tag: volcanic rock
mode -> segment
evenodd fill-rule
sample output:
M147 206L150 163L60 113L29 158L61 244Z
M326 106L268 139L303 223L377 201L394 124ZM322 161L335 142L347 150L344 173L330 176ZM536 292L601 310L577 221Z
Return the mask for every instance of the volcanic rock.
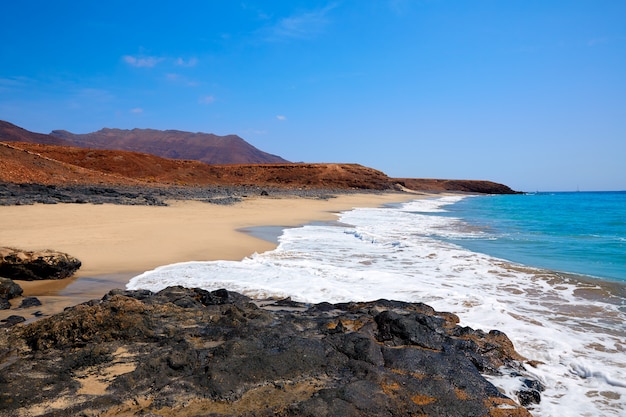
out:
M18 297L22 294L23 291L21 287L10 279L8 278L0 277L0 309L9 309L10 305L9 300L13 298Z
M40 306L42 305L41 301L37 298L35 297L24 297L21 302L18 308L22 309L27 308Z
M14 326L0 333L0 416L15 415L18 409L24 416L42 410L53 416L87 415L236 416L530 416L527 410L498 391L481 373L497 373L506 367L523 373L522 360L502 332L483 333L459 327L456 315L436 312L424 304L381 300L374 302L307 305L289 300L283 303L257 302L234 292L169 287L159 292L113 290L101 300L94 300L30 324Z
M13 326L26 320L23 316L15 315L11 315L6 318L7 319L0 320L0 328L4 328Z
M81 266L81 262L77 259L65 253L51 250L35 251L25 251L18 249L4 247L0 247L0 276L6 277L17 280L25 280L62 279L72 276Z

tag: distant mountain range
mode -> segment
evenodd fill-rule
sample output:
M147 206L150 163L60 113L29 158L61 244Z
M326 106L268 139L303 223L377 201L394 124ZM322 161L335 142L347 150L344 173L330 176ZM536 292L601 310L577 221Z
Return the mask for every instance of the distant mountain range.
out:
M15 141L96 149L119 150L146 153L166 158L201 161L207 164L245 164L286 163L290 162L280 157L264 152L253 146L237 135L220 136L207 133L195 133L173 130L136 129L128 130L104 128L96 132L84 134L76 134L63 130L52 131L49 135L31 132L5 121L0 121L0 141Z
M353 163L291 163L277 156L260 151L237 136L218 136L209 134L145 129L122 130L116 129L105 129L85 135L77 135L64 131L55 131L49 135L31 132L5 121L0 121L0 183L58 185L91 184L141 186L231 186L247 185L293 189L341 189L388 190L404 188L419 191L460 191L474 193L509 194L515 192L507 186L489 181L392 178L380 171Z

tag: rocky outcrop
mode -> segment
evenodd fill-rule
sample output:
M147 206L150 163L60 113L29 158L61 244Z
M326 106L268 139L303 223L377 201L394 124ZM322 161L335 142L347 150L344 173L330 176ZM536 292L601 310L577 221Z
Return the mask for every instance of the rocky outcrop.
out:
M437 179L411 178L395 178L396 183L411 190L420 191L443 192L449 191L452 192L463 192L485 194L520 194L520 192L514 191L508 186L490 181L478 180L459 180Z
M50 250L36 251L25 251L17 249L5 247L0 247L0 276L18 280L26 280L63 279L71 276L81 267L81 262L77 259L65 253Z
M33 133L6 122L0 121L0 183L66 186L86 185L151 187L176 186L196 187L217 186L251 186L287 189L390 190L402 187L418 191L446 191L497 194L516 193L505 185L487 181L407 178L390 178L383 172L353 163L290 163L282 158L260 151L236 136L219 137L210 134L144 129L123 130L107 129L84 135L77 135L64 131L56 131L49 135Z
M17 284L8 278L0 277L0 309L9 309L10 305L9 300L13 298L21 296L23 292L22 288Z
M362 303L305 305L287 300L259 303L233 292L170 287L160 292L113 290L100 301L92 301L27 325L17 325L0 334L0 416L14 415L18 409L24 416L44 409L49 415L270 416L530 416L527 410L502 394L481 375L509 368L523 374L523 361L503 332L486 333L459 326L456 315L436 312L425 304L384 301Z

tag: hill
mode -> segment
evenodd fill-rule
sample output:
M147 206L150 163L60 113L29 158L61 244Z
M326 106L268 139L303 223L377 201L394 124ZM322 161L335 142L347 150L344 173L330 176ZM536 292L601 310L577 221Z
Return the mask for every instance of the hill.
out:
M169 159L133 152L85 149L74 147L14 142L1 144L0 181L18 183L27 182L44 184L87 183L104 184L183 185L192 186L215 185L257 185L280 188L320 188L385 190L393 188L393 181L382 172L356 164L276 164L208 165L201 162Z
M84 148L118 150L146 153L166 158L201 161L207 164L248 164L271 163L285 163L290 162L280 157L264 152L256 148L237 135L220 136L206 133L195 133L173 130L136 129L128 130L104 128L98 131L86 134L75 134L62 130L56 130L50 133L51 137L62 140L65 145L75 146Z
M152 154L166 158L195 160L210 164L247 164L270 163L287 163L290 162L278 156L267 153L256 148L237 135L220 136L206 133L194 133L174 130L134 129L130 130L114 129L102 129L96 132L85 134L74 134L64 130L55 130L48 135L29 131L5 121L0 121L0 141L10 142L15 141L34 143L71 146L94 149L122 150Z
M45 134L32 132L5 121L0 120L0 141L5 142L10 142L15 141L47 144L60 145L65 145L67 144L63 139Z
M476 193L497 194L514 194L515 192L505 185L483 180L457 180L435 179L413 178L395 178L394 181L402 186L412 190L426 190L434 192L443 192L447 191Z
M290 189L338 189L387 190L404 187L415 191L455 191L506 194L515 193L508 186L488 181L391 178L380 171L356 164L330 163L297 163L279 162L267 163L207 164L200 161L163 158L149 153L70 146L76 140L75 135L62 131L49 135L30 132L9 123L0 121L0 182L18 184L23 183L49 185L93 184L114 185L136 185L156 187L169 186L254 186ZM98 131L96 143L111 134L110 144L130 144L132 135L141 142L154 133L175 143L182 138L191 137L186 143L196 143L211 135L171 131L153 131L149 129L135 129L131 131L122 131L115 129L105 129ZM253 159L257 153L244 153L250 150L243 139L235 137L217 140L224 145L213 154L230 161ZM186 147L193 150L206 149L199 145ZM165 145L154 145L160 149L167 149Z
M107 174L56 160L8 144L0 142L0 182L23 184L42 184L46 185L57 184L99 184L122 185L138 185L138 181L128 178Z

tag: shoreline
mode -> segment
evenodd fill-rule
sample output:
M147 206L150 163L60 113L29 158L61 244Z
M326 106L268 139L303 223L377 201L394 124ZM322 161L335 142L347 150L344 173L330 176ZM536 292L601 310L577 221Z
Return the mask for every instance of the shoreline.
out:
M246 197L236 204L222 205L198 201L180 200L168 201L168 206L149 206L101 204L37 204L25 206L0 206L0 245L28 250L51 249L65 252L78 258L84 264L73 277L61 280L29 281L16 281L24 290L23 297L37 297L42 302L41 306L24 309L16 309L23 298L12 299L10 310L0 310L0 320L12 315L22 315L29 320L38 315L51 315L71 306L93 299L98 299L112 289L121 288L134 276L159 266L188 261L240 260L254 253L275 249L277 242L267 238L285 228L336 220L339 212L359 207L375 207L439 195L432 194L397 192L334 193L326 198L315 198L296 196L264 197ZM267 228L266 232L254 233L254 228Z

